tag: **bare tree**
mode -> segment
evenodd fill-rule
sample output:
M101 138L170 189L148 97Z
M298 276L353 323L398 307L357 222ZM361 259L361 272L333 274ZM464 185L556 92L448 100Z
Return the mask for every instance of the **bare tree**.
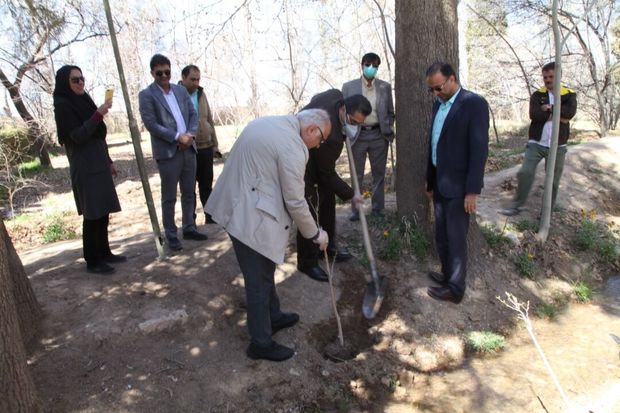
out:
M39 121L28 107L22 89L24 82L28 80L45 93L50 94L53 86L53 64L51 57L68 46L104 34L97 26L96 21L88 11L89 7L76 0L69 1L64 4L54 4L40 0L25 1L3 0L0 4L4 15L10 18L6 32L14 41L12 49L0 48L0 81L8 91L17 112L27 126L29 139L34 145L43 166L51 166L48 148L49 139ZM14 81L9 80L10 73L14 73Z
M572 87L576 88L580 96L580 110L586 111L599 127L599 134L604 135L614 125L618 115L619 100L617 79L613 74L615 64L612 60L613 55L610 37L612 20L616 13L617 1L611 0L581 1L572 0L562 2L557 11L559 30L566 39L565 64L572 63L575 83ZM552 10L547 0L508 0L512 13L525 19L537 19L545 24L541 34L552 39L548 22L552 17ZM582 72L588 75L583 79L579 76ZM584 66L588 71L583 71Z

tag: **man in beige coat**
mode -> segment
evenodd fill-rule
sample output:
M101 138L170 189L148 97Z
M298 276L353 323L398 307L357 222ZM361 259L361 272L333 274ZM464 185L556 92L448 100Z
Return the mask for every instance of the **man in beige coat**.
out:
M198 184L200 200L204 208L208 199L212 191L213 177L213 168L214 158L221 158L222 156L218 148L218 142L211 109L204 90L200 85L200 81L201 77L199 68L194 65L188 65L182 69L182 79L179 83L187 89L191 100L198 115L198 127L195 138L195 142L197 147L196 160L196 180ZM205 224L209 224L213 223L211 217L205 213Z
M229 233L245 282L248 329L252 340L246 352L250 358L282 361L294 356L294 350L273 341L271 336L281 329L293 326L299 319L298 314L281 312L273 274L277 264L283 263L292 221L304 238L312 239L324 251L329 243L327 233L317 227L304 196L304 175L310 148L318 147L331 132L331 123L327 113L319 109L303 110L296 115L265 117L259 118L249 123L236 141L204 210Z

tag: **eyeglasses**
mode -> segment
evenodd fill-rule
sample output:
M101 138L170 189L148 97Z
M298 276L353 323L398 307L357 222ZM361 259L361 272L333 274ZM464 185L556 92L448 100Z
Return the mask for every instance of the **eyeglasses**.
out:
M444 86L449 79L448 77L441 85L432 87L428 87L428 89L427 89L429 93L437 92L441 92L442 91Z
M170 77L171 73L171 71L169 70L165 70L163 71L159 70L155 72L155 75L158 77L164 77L162 76Z
M80 77L74 77L70 78L71 83L75 84L79 84L81 82L85 82L85 78L82 76L78 76Z
M374 66L372 67L377 68L379 67L379 64L373 63L365 63L363 65L366 67Z
M317 129L319 130L321 137L320 144L321 142L321 144L325 142L325 138L323 133L320 127L317 124Z

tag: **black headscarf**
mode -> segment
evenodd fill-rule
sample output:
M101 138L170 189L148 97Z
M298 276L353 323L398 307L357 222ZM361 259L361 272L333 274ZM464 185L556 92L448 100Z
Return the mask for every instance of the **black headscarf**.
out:
M86 92L81 95L77 95L71 90L70 83L70 74L73 69L79 70L81 74L82 72L78 66L70 65L65 65L56 72L55 85L53 95L55 114L59 143L62 145L68 142L69 135L73 129L80 126L87 120L91 118L97 107L92 99ZM103 135L105 138L105 126L103 126Z

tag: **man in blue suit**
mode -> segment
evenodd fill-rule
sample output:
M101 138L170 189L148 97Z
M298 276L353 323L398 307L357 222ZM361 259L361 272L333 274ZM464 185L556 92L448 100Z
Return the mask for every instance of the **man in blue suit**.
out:
M429 287L427 291L432 298L459 303L462 299L466 288L467 234L470 216L476 209L477 198L483 186L484 170L488 152L489 107L484 98L461 87L453 68L447 63L438 62L430 66L425 74L429 92L437 98L434 104L430 140L427 173L427 194L433 200L435 216L435 238L442 269L442 274L432 272L428 274L440 287Z
M178 184L180 184L181 195L183 235L185 239L206 240L207 236L197 231L194 212L195 206L196 146L195 139L198 123L197 115L186 88L170 83L171 76L170 61L164 55L156 54L151 58L150 67L154 82L139 93L139 110L146 129L150 132L153 157L157 162L161 183L161 198L163 222L167 244L171 250L179 250L183 248L178 238L174 216Z

